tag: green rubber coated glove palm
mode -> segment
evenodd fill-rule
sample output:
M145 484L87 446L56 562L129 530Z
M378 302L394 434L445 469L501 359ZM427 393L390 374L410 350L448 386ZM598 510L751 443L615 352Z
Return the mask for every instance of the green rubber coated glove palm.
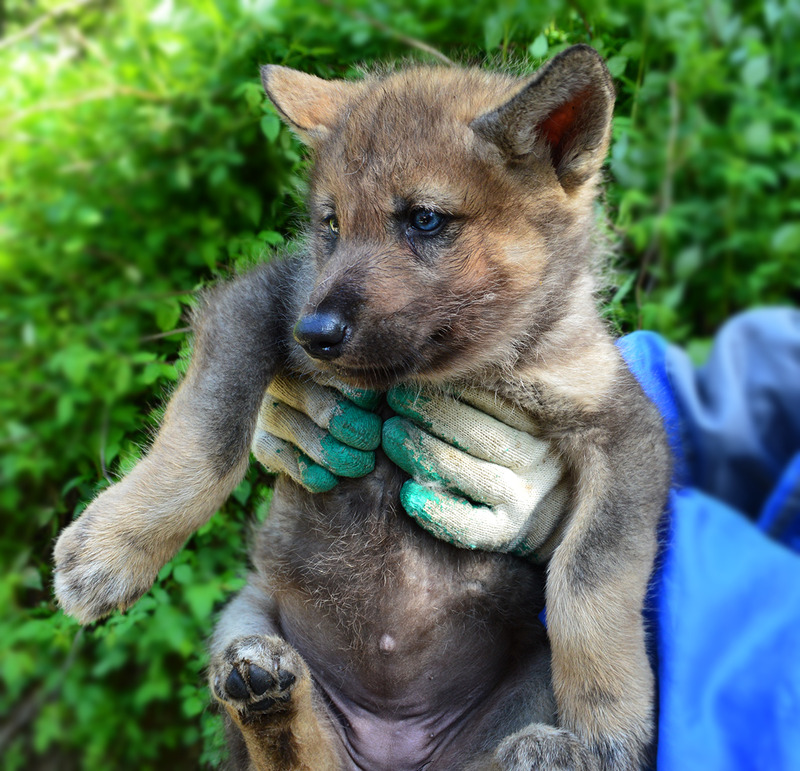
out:
M549 444L532 436L536 426L518 410L492 393L470 389L456 396L400 384L388 392L388 403L398 415L384 422L382 444L388 457L413 477L401 489L401 502L406 511L424 528L437 537L464 548L516 553L537 561L545 560L555 548L569 497L561 463Z
M377 405L379 393L356 389L336 382L335 387L324 386L309 380L280 375L272 381L262 402L252 446L253 455L271 472L286 474L309 491L316 493L330 491L338 482L340 477L358 478L374 470L375 451L380 444L381 422L379 416L369 411Z

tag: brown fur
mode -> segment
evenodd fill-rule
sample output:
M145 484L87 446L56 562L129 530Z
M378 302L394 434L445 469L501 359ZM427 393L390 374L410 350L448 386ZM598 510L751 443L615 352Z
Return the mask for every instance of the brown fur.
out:
M353 83L330 83L281 67L264 68L264 86L284 118L314 150L307 259L282 261L236 280L210 297L198 322L196 356L148 458L124 481L101 496L59 540L57 590L65 609L86 621L137 598L190 530L206 518L243 472L260 399L278 369L320 378L329 373L360 386L384 389L401 380L456 389L480 387L508 399L557 447L566 465L571 504L546 571L512 556L461 550L431 537L404 516L398 494L406 476L379 451L374 472L315 497L282 478L253 555L254 571L248 586L224 613L212 643L211 686L231 716L253 768L403 770L638 769L652 737L653 679L647 662L641 610L656 546L656 526L666 493L670 467L659 418L626 368L593 307L598 246L593 208L599 172L608 145L613 91L608 73L595 51L580 45L564 52L529 79L472 70L417 68ZM346 321L346 336L336 356L312 359L287 335L296 319L330 313ZM428 236L411 225L420 209L433 209L445 217L440 232ZM265 671L292 673L266 700L251 687ZM184 490L172 520L162 491ZM547 596L547 636L536 618Z

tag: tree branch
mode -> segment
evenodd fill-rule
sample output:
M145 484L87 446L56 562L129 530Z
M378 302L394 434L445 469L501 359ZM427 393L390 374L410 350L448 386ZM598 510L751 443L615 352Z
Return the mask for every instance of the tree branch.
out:
M0 750L9 745L15 735L37 716L43 705L60 691L68 673L75 661L84 636L84 629L80 628L73 639L69 653L59 671L57 678L49 688L41 687L32 691L22 703L16 706L10 718L0 729Z
M677 84L672 78L669 82L669 95L670 121L666 144L666 154L664 174L659 195L659 204L652 237L642 260L636 284L635 293L637 306L640 310L645 296L652 291L655 281L651 269L659 253L660 247L660 231L662 223L672 206L674 177L676 169L676 145L680 112Z
M133 87L119 85L80 94L70 99L59 101L39 104L29 109L18 112L0 126L5 127L18 122L32 115L40 113L68 110L86 102L107 100L123 96L131 96L143 100L156 102L165 101L168 97L157 93Z
M139 338L139 343L144 343L168 337L179 334L185 334L192 331L192 326L186 326L163 332L144 336Z
M359 11L345 7L340 7L334 6L332 0L318 0L323 4L346 13L353 18L366 23L382 33L395 38L404 44L422 51L436 58L443 63L450 66L454 65L454 62L441 52L420 40L406 35L390 27L384 23L365 14Z
M0 50L11 46L23 39L30 37L36 34L42 26L54 19L69 13L96 0L72 0L74 1L55 8L40 17L27 27L16 33L10 36L0 40Z

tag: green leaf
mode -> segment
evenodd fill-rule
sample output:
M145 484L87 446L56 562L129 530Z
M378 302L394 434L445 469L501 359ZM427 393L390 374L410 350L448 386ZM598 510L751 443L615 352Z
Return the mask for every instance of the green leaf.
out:
M713 344L713 338L692 339L687 346L687 354L694 365L699 367L706 363L710 354Z
M765 55L754 58L748 60L742 69L741 76L744 83L751 88L757 88L766 81L769 76L770 70L770 58Z
M483 23L484 37L484 45L486 51L492 51L498 48L503 38L503 31L504 23L503 18L499 13L495 13L486 17Z
M786 254L792 253L796 255L800 254L800 224L796 223L786 223L777 229L772 238L772 247L777 253Z
M211 614L215 604L224 598L217 583L215 582L192 586L188 586L185 591L185 599L192 613L196 618L201 619L208 618Z
M535 58L542 58L547 54L548 48L548 42L547 37L543 34L539 34L530 45L528 48L530 55Z
M279 135L281 127L281 122L279 118L273 115L266 115L261 118L260 124L262 131L270 142L275 142Z
M636 273L630 273L623 283L615 293L612 300L612 304L619 305L625 298L634 286L636 279Z
M191 584L193 577L193 571L190 565L185 563L176 565L172 571L172 575L175 581L180 584Z
M285 240L282 234L275 231L263 230L257 234L257 238L271 245L278 245L283 244Z
M178 325L182 312L181 304L175 298L170 298L161 302L158 306L156 312L156 324L161 331L167 331L175 329Z
M207 698L194 694L184 699L182 707L184 715L188 717L195 717L199 715L207 708L208 702Z
M753 154L761 156L769 154L772 142L772 127L767 121L757 120L747 126L744 132L744 141L747 147Z
M678 254L675 260L675 273L678 279L684 281L688 281L694 276L701 266L702 262L702 253L700 247L695 244L684 249Z
M260 84L249 82L242 84L242 85L240 90L244 97L248 106L252 112L257 112L264 101L264 93Z
M92 227L99 225L104 220L101 212L94 208L89 206L82 206L76 214L76 219L78 223L85 226Z
M250 496L252 485L246 478L235 488L232 494L235 499L242 505L246 504Z
M625 56L616 55L607 60L606 64L612 76L616 78L621 77L624 73L629 59Z

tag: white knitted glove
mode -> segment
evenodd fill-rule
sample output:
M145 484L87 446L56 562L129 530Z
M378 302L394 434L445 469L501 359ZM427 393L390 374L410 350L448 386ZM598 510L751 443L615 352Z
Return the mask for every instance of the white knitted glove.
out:
M376 406L379 396L376 392L361 390L337 383L335 388L320 385L310 380L278 375L271 383L263 399L251 450L255 456L270 472L286 474L311 492L326 492L336 485L339 477L359 478L374 470L375 450L380 444L381 422L380 417L369 410Z
M456 397L432 390L400 385L388 392L388 403L399 415L384 422L382 444L387 455L413 477L401 490L401 502L406 511L424 528L437 537L464 548L516 553L538 562L547 559L558 541L561 524L569 496L561 462L553 453L549 443L532 437L535 425L517 409L487 391L469 390Z

